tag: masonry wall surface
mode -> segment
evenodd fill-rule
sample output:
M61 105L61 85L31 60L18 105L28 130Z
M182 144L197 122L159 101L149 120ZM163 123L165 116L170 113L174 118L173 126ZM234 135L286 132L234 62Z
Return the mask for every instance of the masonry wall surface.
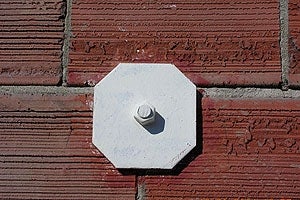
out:
M151 1L41 0L2 0L0 4L0 193L0 199L207 199L211 198L300 199L300 90L299 62L300 56L300 2L296 0L257 0L169 1L162 0ZM197 146L173 170L117 170L92 143L93 86L115 67L120 62L174 63L198 88L197 121Z

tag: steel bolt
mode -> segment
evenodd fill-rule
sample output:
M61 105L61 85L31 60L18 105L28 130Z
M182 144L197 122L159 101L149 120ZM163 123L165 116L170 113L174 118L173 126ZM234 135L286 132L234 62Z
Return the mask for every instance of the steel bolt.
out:
M143 104L139 106L138 107L136 111L135 116L134 116L137 121L142 125L147 125L153 123L155 120L155 116L156 112L154 107L148 104Z
M145 119L149 118L152 114L152 110L150 106L146 104L139 106L138 110L137 111L138 115L142 118Z

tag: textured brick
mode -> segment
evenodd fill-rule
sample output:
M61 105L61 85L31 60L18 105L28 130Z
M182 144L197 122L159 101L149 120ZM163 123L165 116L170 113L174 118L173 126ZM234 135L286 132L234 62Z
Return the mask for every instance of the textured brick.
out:
M300 86L300 2L297 0L289 0L289 44L290 62L289 77L290 85L295 86Z
M59 83L61 75L61 54L64 26L63 28L64 8L65 6L62 0L9 0L9 1L0 1L0 84L5 85L55 85Z
M92 101L92 95L80 94L56 94L8 94L0 96L0 199L37 199L134 199L135 193L135 180L134 176L122 176L110 163L104 156L100 154L92 144L91 140L92 136L92 114L90 106Z
M93 85L101 79L120 62L142 62L173 63L195 83L199 85L278 85L280 81L279 30L279 2L275 0L256 1L224 0L204 1L200 2L195 0L183 1L176 0L171 3L163 0L157 1L109 1L101 2L94 0L75 0L72 6L72 35L70 49L70 60L68 70L68 84L75 85Z
M202 105L203 133L198 133L203 135L203 152L194 159L179 175L169 176L150 176L140 177L138 182L141 193L149 199L192 199L212 197L217 198L224 198L228 197L235 198L241 197L253 199L262 198L262 199L279 198L299 198L300 188L300 167L299 163L300 155L300 141L299 137L300 123L300 99L231 99L203 98Z

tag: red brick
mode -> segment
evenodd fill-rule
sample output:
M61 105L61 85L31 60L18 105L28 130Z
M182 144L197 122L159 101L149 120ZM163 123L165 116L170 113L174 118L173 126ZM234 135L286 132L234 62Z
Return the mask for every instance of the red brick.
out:
M61 58L64 27L63 19L64 17L64 6L63 0L45 0L41 1L35 0L14 0L10 1L0 1L0 24L1 28L0 32L0 84L5 85L55 85L60 82L61 74Z
M299 26L300 22L300 2L297 0L290 0L289 3L289 46L290 60L289 79L290 85L295 86L300 86L300 30Z
M299 163L300 155L300 141L299 137L300 123L300 99L223 99L203 98L202 105L203 133L199 130L198 134L203 134L203 149L203 153L199 155L178 175L162 176L150 176L140 177L138 183L140 188L143 188L147 199L178 199L215 198L224 198L228 197L235 198L242 197L251 199L298 198L300 191L300 167Z
M91 141L92 135L92 112L90 106L92 102L92 94L5 94L0 96L0 195L2 199L12 199L16 198L21 199L134 199L135 193L135 176L122 176L102 154L93 146Z
M281 72L279 49L279 2L275 0L256 1L226 0L204 1L200 2L192 0L186 1L175 1L171 4L161 0L159 1L139 2L131 0L117 2L113 1L100 2L95 0L78 0L73 2L72 9L72 29L73 37L71 41L70 60L68 68L68 85L93 85L101 79L120 62L142 62L173 63L195 83L202 86L213 85L279 85Z

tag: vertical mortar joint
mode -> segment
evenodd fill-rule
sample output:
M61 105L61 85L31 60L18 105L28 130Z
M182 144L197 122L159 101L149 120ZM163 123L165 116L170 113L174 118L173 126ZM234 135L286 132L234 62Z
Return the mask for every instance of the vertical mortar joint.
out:
M282 73L281 77L282 83L282 90L288 90L289 82L288 78L289 68L289 59L288 44L289 40L288 25L288 1L286 0L280 0L279 3L279 10L280 16L279 20L280 26L280 51L281 67Z
M62 85L65 86L67 85L67 70L69 59L69 47L71 35L71 8L72 0L64 0L65 7L64 12L65 19L64 24L64 38L62 50Z

